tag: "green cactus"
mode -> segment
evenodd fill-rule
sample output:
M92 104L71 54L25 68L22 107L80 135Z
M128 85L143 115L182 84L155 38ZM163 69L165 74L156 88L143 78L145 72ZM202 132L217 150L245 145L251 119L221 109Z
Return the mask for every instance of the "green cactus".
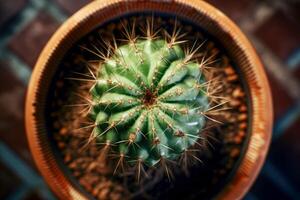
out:
M92 100L92 105L91 118L95 121L96 125L93 131L98 143L104 144L111 147L111 150L132 165L139 163L143 163L147 166L154 166L163 159L172 160L176 160L188 149L197 143L205 124L205 119L203 112L209 108L208 98L206 94L205 81L203 74L201 73L200 66L196 61L191 61L191 55L184 52L178 44L171 44L161 39L145 38L147 39L138 39L131 41L127 44L117 47L112 55L104 60L99 66L97 73L97 81L91 90Z

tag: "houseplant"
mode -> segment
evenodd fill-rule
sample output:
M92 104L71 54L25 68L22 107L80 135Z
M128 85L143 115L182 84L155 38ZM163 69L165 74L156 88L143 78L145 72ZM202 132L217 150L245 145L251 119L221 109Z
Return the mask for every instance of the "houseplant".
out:
M228 171L220 171L222 182L214 181L216 188L206 189L215 185L207 184L194 180L199 169L209 171L216 169L208 167L199 167L199 163L194 167L185 172L174 170L175 176L174 180L167 181L161 176L155 181L146 181L147 188L140 190L141 183L137 183L132 186L128 186L128 191L141 191L134 195L126 194L131 198L138 198L142 195L154 198L165 198L169 195L167 190L159 195L157 186L165 187L171 185L170 189L173 193L179 188L183 191L189 192L194 191L196 196L186 194L185 196L191 199L199 197L226 199L239 199L244 195L253 182L262 165L269 144L272 119L270 92L264 71L253 49L246 38L229 19L213 7L202 1L193 1L187 2L179 0L173 2L141 1L129 1L108 0L106 1L95 1L88 5L73 16L55 33L41 54L32 76L27 97L26 108L26 123L29 142L35 160L42 174L55 193L62 199L83 199L92 198L93 186L86 184L84 176L89 173L84 167L85 163L71 162L67 155L68 151L81 147L93 149L88 145L79 145L78 140L74 144L72 137L76 138L80 132L75 131L71 134L66 134L70 120L79 119L74 110L69 120L70 112L62 109L64 100L71 99L71 104L76 101L67 91L74 87L68 80L77 80L95 76L94 71L88 68L89 74L74 70L81 60L92 60L96 58L88 54L97 54L96 48L91 50L95 42L94 38L100 31L102 40L101 44L106 45L103 49L111 49L105 41L113 41L116 36L122 37L119 32L130 29L125 32L127 43L116 42L117 49L126 49L118 54L108 50L106 55L101 54L96 62L96 72L100 71L96 78L98 82L101 78L105 77L99 66L99 60L105 60L107 64L124 57L123 53L131 49L127 46L129 39L135 39L132 34L136 31L137 35L152 36L153 43L168 45L177 33L178 27L182 28L183 35L181 40L186 41L187 51L183 53L181 59L185 59L196 48L200 53L218 55L215 62L224 67L216 72L223 71L228 75L227 82L233 81L237 88L225 90L221 90L221 99L226 99L231 91L233 96L243 99L243 106L239 106L238 112L244 113L230 121L242 130L238 149L239 153L233 161L226 160L222 165L223 169L228 165ZM116 139L110 131L122 132L128 130L112 126L109 128L100 126L101 120L113 116L113 112L104 113L94 106L91 118L102 131L91 131L103 144L103 137L115 140L115 144L120 148L121 139ZM145 89L141 91L143 104L152 105L160 96ZM221 134L219 145L221 150L228 147L228 154L234 154L233 148L225 142L226 135L230 135L226 128L221 130L229 134ZM151 34L143 33L147 30L147 25L158 26L163 29L162 34L159 39L154 39L155 31ZM160 160L148 151L144 154L146 167L153 166ZM91 89L92 101L103 99L103 93L98 94L97 89ZM90 91L91 84L80 83L74 86L81 91ZM105 163L107 159L107 152L102 150L96 165ZM115 180L113 173L100 171L96 176L105 175L107 179ZM215 104L204 103L212 99L208 95L200 105L204 107L213 108ZM129 166L132 161L140 166L135 153L130 152L127 156L133 156L133 160L127 160ZM139 38L133 42L138 46L145 45L148 39ZM195 183L192 188L187 188L177 183L181 181L187 183ZM215 79L206 75L204 79L197 79L199 84ZM180 150L176 155L166 152L168 158L175 157L171 160L177 161L177 155L184 151ZM183 49L182 43L175 39L173 48ZM129 183L122 175L117 178L123 180L112 182L113 185L123 181ZM201 59L186 65L188 69L194 64L201 64ZM141 60L146 64L161 57ZM195 42L189 43L196 37L204 40L199 43ZM130 53L124 59L139 58L139 54L133 57ZM182 126L174 129L173 134L183 135L178 132ZM149 64L142 67L151 71L153 65ZM171 55L158 52L164 59ZM227 83L222 76L218 85ZM99 189L94 196L99 196L104 189ZM198 121L204 119L203 115L195 116ZM129 139L135 140L137 136L128 134ZM60 149L64 149L63 153L64 159L60 158ZM82 154L78 151L75 161L79 159ZM149 169L149 173L155 173L159 170ZM214 67L205 60L209 69ZM196 193L197 187L205 191ZM219 104L228 103L234 107L234 102L225 102ZM56 136L56 128L60 134L65 136ZM188 148L197 142L189 142ZM158 120L152 124L161 123L162 119ZM204 84L204 91L208 88L208 84ZM231 119L225 119L225 128L227 123ZM142 52L141 57L145 57L146 52ZM70 72L75 71L79 78ZM90 162L88 167L91 167L94 162ZM169 168L166 174L170 177ZM219 87L214 83L211 87ZM144 145L142 149L150 149ZM201 43L204 49L200 51ZM123 62L122 68L127 68ZM108 99L118 99L120 96ZM232 138L238 138L232 133ZM209 165L204 158L204 164ZM201 54L199 58L206 58ZM146 108L142 111L150 112ZM130 175L126 179L132 180ZM131 26L136 23L140 26ZM55 122L60 119L64 122Z

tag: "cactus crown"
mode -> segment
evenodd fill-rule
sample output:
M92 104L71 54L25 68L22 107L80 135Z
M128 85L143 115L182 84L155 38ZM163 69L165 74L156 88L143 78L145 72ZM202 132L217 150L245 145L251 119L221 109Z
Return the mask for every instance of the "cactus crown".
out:
M107 147L111 147L112 151L131 164L142 163L150 167L155 165L164 159L170 160L174 160L181 156L187 149L196 144L201 136L201 132L205 124L205 119L203 112L209 108L208 98L205 92L204 75L201 73L200 64L192 60L192 53L185 52L176 41L167 42L166 40L150 37L144 38L136 38L129 40L127 44L116 47L112 55L105 58L103 62L99 65L96 78L96 83L91 90L92 98L92 105L91 117L95 122L96 125L93 131L94 137L97 137L97 142L103 144Z

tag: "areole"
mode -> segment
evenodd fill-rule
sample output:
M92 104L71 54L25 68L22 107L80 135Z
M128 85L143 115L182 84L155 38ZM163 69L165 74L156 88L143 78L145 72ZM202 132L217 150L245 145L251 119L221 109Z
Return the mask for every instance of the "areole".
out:
M130 1L114 0L103 0L99 1L93 1L74 15L63 24L50 40L42 52L37 62L30 83L26 103L26 124L27 134L33 156L38 167L47 182L58 197L62 199L88 199L89 197L70 182L67 176L61 171L60 167L56 161L50 145L47 139L47 131L45 127L45 117L42 112L51 80L61 59L74 43L82 37L100 25L110 20L126 14L145 12L155 12L172 14L189 20L196 24L198 24L206 31L214 37L217 38L237 65L246 84L250 99L250 129L251 135L247 150L245 155L231 182L225 187L221 193L216 196L217 199L241 199L245 194L253 183L263 164L269 146L271 135L273 113L272 112L272 102L268 82L262 65L253 48L248 40L234 23L215 8L203 1L195 0L188 1L182 0L167 1L145 0L141 1L137 0ZM146 93L144 100L146 104L152 104L154 99L151 93Z

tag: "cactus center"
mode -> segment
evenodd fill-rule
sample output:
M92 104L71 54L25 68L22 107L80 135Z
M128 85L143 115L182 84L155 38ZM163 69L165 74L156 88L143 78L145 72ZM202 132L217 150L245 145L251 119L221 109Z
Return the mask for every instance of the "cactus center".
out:
M143 101L144 105L149 107L150 106L151 106L156 103L156 99L157 95L155 93L157 92L153 92L149 89L146 89L145 93L143 97Z

